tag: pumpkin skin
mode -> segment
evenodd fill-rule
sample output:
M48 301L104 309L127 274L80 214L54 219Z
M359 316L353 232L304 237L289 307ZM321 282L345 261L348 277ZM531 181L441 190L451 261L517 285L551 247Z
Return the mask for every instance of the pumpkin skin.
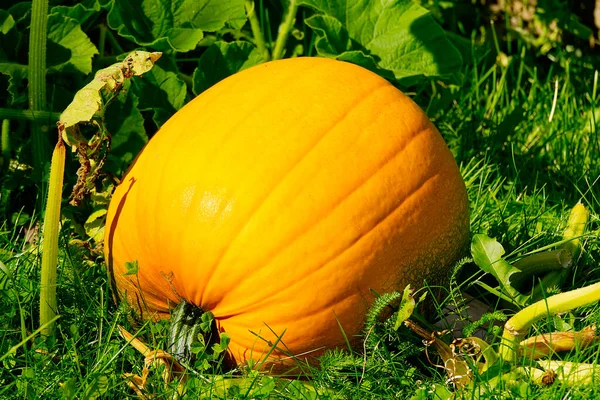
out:
M423 111L410 99L378 75L353 64L322 58L293 58L265 63L230 76L198 96L167 121L141 152L117 188L110 204L105 232L105 256L116 291L145 317L168 318L170 309L183 300L213 313L219 331L230 334L229 358L237 363L263 359L279 335L283 335L277 349L270 354L268 366L290 363L289 353L311 362L326 349L347 346L342 329L353 345L359 344L367 310L375 298L372 290L379 294L402 289L407 283L420 288L424 281L444 284L453 263L461 256L469 241L469 211L465 187L454 159L445 142ZM138 261L138 275L125 275L127 262Z

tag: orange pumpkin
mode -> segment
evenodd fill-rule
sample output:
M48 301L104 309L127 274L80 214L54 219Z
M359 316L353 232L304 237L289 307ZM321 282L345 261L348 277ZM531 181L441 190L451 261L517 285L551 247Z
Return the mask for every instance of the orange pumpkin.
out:
M146 317L168 317L170 309L183 300L213 313L219 331L230 334L229 356L238 363L264 358L280 335L281 340L268 359L280 363L291 354L310 361L328 348L345 347L344 333L355 345L374 295L402 289L407 283L420 287L423 281L445 283L451 266L468 244L469 214L466 192L457 165L439 132L412 100L374 73L353 64L322 58L296 58L265 63L235 74L201 94L174 115L147 144L117 188L110 205L105 232L105 254L116 291ZM125 275L127 262L138 261L138 275Z

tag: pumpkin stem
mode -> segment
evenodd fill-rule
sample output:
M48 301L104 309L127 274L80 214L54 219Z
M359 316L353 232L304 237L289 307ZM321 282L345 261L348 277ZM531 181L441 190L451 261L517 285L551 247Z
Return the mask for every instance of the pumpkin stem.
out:
M192 363L194 354L192 350L193 345L199 341L199 337L202 337L204 333L202 319L204 312L203 310L185 301L178 304L174 310L172 316L172 322L169 330L167 350L176 357L180 362L190 364Z
M235 362L227 351L230 338L225 332L219 332L212 313L187 302L183 301L173 311L171 324L168 337L168 351L184 366L191 366L200 370L205 370L212 364L214 369L223 363L228 366L234 366Z

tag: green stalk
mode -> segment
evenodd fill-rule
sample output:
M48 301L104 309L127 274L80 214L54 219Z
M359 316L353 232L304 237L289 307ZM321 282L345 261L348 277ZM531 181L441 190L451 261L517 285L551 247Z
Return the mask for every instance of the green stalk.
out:
M295 18L297 11L298 5L296 0L290 0L289 6L284 20L280 26L275 46L273 50L272 57L273 60L281 59L284 55L286 42L290 33L293 28L295 22Z
M168 351L176 357L178 361L188 365L192 365L195 355L193 351L193 345L199 341L199 336L208 331L208 328L202 326L203 322L201 317L204 311L195 306L183 301L173 310L168 338Z
M263 61L268 61L270 57L260 25L257 15L255 11L255 4L253 0L245 0L245 6L246 12L250 23L255 43L258 49L263 56Z
M59 229L63 182L65 163L66 147L59 133L59 139L53 152L50 171L49 190L44 219L40 295L40 326L45 326L41 333L47 336L53 333L54 324L49 322L55 319L57 307L56 290Z
M122 48L117 39L109 28L106 31L106 37L110 43L113 51L112 53L115 54L122 54L126 51Z
M589 212L582 203L578 203L571 210L562 238L563 243L559 248L571 253L573 259L575 261L581 250L581 244L580 237L584 234L586 225L589 217ZM566 279L571 269L567 268L563 270L552 271L544 277L539 285L536 286L532 294L532 299L538 299L543 297L543 291L547 288L561 286Z
M106 39L107 27L104 23L99 26L100 30L99 41L99 58L101 58L105 56L105 47Z
M537 276L545 274L551 271L561 271L570 268L572 264L572 256L571 252L565 249L557 249L559 250L545 251L529 255L513 263L513 266L521 270L521 273L515 274L511 276L511 282L514 287L519 287L528 279L533 275Z
M578 203L572 208L563 236L563 240L568 240L570 241L564 244L560 247L571 252L573 258L577 258L581 250L581 243L580 238L584 233L589 216L589 212L582 203Z
M538 362L539 365L546 370L551 370L557 373L557 378L560 382L568 387L571 386L597 385L598 381L600 378L600 367L596 364L571 362L559 360L543 360Z
M586 287L563 293L561 293L539 301L525 308L516 314L506 322L503 333L500 351L504 361L513 362L517 359L518 354L519 344L524 338L528 331L535 322L545 317L550 316L569 311L575 308L591 304L600 301L600 282L590 285Z
M28 85L29 109L33 111L41 111L46 109L46 51L48 0L33 0L32 7L29 47L28 76ZM35 121L32 124L32 137L34 168L41 170L48 159L49 150L47 146L47 139L44 134L48 127Z
M2 121L2 125L0 145L1 152L0 163L1 168L5 162L7 166L10 161L11 154L10 135L9 137L10 129L10 120L6 119Z
M46 120L47 123L52 123L58 121L60 116L60 113L44 111L23 110L19 109L14 109L0 108L0 119L23 120L35 121L36 120Z

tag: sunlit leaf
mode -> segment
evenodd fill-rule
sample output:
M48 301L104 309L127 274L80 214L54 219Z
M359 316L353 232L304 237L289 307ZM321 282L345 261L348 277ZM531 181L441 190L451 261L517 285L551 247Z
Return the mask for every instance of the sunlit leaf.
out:
M67 51L63 52L57 51L52 52L48 52L48 59L49 71L61 71L69 67L88 75L92 70L92 57L98 53L96 46L92 43L87 35L82 31L80 23L76 20L70 17L61 14L61 12L57 12L48 16L48 39ZM55 53L61 53L56 56Z
M397 80L422 76L442 77L454 82L459 82L462 63L461 55L447 38L442 28L435 21L427 10L411 0L390 1L348 0L302 0L301 4L311 7L321 15L309 18L306 23L315 31L317 38L315 46L320 55L338 58L346 53L354 51L362 52L362 57L374 59L378 68L392 74ZM357 58L356 53L351 58Z
M475 234L472 240L471 247L471 253L474 261L483 271L488 273L495 277L500 284L503 291L518 304L523 305L527 298L511 286L510 277L514 274L522 272L502 258L505 252L501 244L494 239L482 234Z
M204 32L214 32L227 26L237 29L242 27L246 19L243 0L176 0L172 1L162 0L133 0L131 1L114 1L108 15L108 23L111 28L118 31L119 35L141 45L160 50L175 50L181 52L193 50L204 36Z

